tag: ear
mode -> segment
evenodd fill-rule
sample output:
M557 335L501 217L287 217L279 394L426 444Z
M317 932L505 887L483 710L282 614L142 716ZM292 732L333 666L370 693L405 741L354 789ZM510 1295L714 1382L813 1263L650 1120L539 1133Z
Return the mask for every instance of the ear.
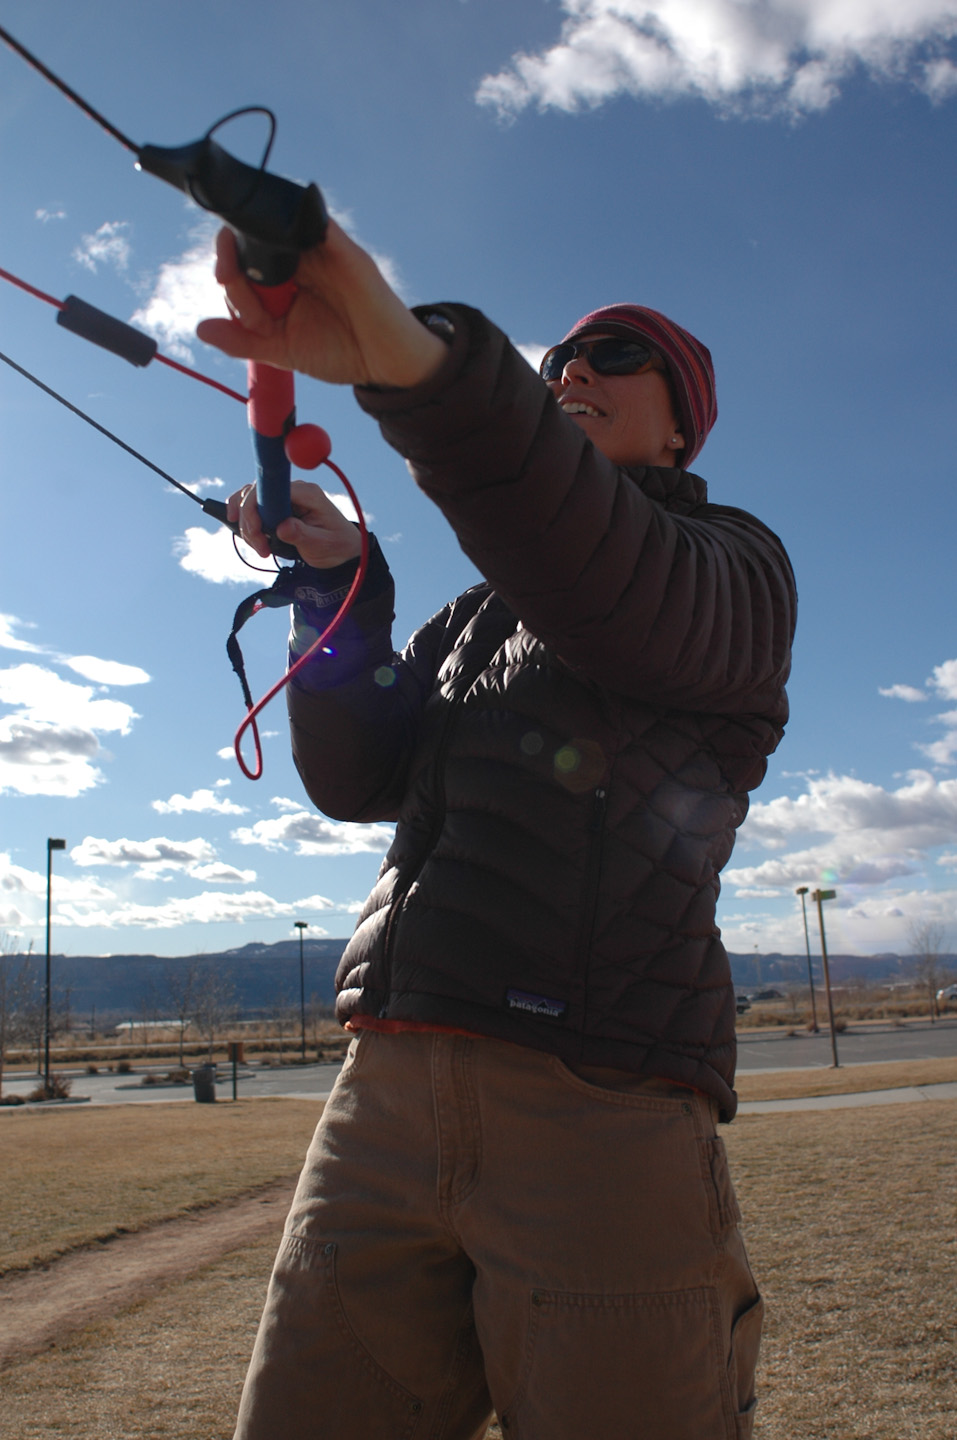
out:
M684 436L681 432L676 430L671 437L668 443L670 448L676 451L684 449L686 444Z

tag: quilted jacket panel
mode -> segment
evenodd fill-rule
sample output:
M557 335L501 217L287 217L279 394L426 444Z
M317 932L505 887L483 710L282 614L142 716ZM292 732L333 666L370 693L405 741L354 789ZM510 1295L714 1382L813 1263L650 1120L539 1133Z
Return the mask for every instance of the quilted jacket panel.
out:
M359 1014L456 1026L548 1050L567 1060L618 1066L695 1085L716 1096L728 1118L734 1112L734 999L728 963L715 923L718 876L788 715L785 691L796 604L790 565L778 539L749 514L708 504L704 482L687 472L662 469L619 470L595 451L501 334L475 311L443 306L457 330L444 371L418 391L359 394L488 580L438 612L397 655L391 642L392 590L383 566L363 590L335 659L315 665L289 691L294 754L308 792L322 811L341 820L397 820L396 837L340 965L338 1009L342 1019Z

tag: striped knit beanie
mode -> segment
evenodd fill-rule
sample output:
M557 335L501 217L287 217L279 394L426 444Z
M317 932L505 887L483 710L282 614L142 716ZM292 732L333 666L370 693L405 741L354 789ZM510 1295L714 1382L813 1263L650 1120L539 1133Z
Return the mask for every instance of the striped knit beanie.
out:
M681 462L686 469L699 453L717 417L717 408L714 371L709 350L687 331L656 310L632 304L623 303L604 307L584 315L564 338L571 341L593 330L627 338L637 335L651 343L664 359L673 390L681 431L686 443Z

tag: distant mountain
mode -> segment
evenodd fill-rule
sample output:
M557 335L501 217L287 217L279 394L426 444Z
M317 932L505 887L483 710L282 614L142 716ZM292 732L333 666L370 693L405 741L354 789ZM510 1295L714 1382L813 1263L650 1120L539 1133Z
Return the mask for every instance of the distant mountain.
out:
M730 953L732 976L736 988L752 988L767 983L806 985L808 974L807 953L785 955L778 953L751 955ZM912 970L914 957L893 953L864 956L841 954L828 955L831 981L835 985L843 985L860 979L866 983L880 984L893 980L906 979ZM811 960L815 982L823 982L822 957L812 949ZM941 968L953 968L957 957L940 955Z
M278 1007L300 1004L299 940L293 939L270 944L253 943L227 951L178 957L165 957L148 954L116 954L108 956L52 956L51 974L55 1008L59 1013L68 1007L76 1023L83 1024L94 1011L98 1025L141 1019L148 1010L152 1017L170 1011L170 978L182 977L191 966L199 974L213 970L232 984L239 1010L249 1017L267 1016ZM306 1002L314 998L330 1006L334 1000L334 978L337 965L347 942L345 938L303 940L303 963ZM37 983L42 985L45 958L33 955L31 963Z
M198 974L213 971L230 982L240 1011L248 1018L267 1017L279 1007L298 1007L300 994L299 941L296 937L269 944L255 942L225 951L171 958L147 954L118 954L107 956L52 956L53 1006L59 1014L68 1007L75 1023L84 1024L94 1011L98 1025L148 1018L170 1011L170 977L183 976L191 965ZM744 990L763 985L807 984L806 954L730 954L734 987ZM346 943L346 938L304 939L303 950L306 1000L331 1005L334 1000L334 975ZM829 957L832 983L840 986L856 980L877 984L906 977L912 966L911 957L889 954L864 956L837 954ZM44 957L34 955L30 961L38 986L43 984ZM957 969L957 956L941 955L941 968ZM815 983L822 982L820 955L812 955ZM16 965L20 956L8 958Z

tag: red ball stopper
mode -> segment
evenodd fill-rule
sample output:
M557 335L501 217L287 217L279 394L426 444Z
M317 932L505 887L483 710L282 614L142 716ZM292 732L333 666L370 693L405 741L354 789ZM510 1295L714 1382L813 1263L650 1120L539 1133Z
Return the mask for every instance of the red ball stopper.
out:
M314 470L325 461L331 453L332 443L328 433L321 427L315 424L305 423L296 426L285 436L284 443L285 454L291 465L304 470Z

